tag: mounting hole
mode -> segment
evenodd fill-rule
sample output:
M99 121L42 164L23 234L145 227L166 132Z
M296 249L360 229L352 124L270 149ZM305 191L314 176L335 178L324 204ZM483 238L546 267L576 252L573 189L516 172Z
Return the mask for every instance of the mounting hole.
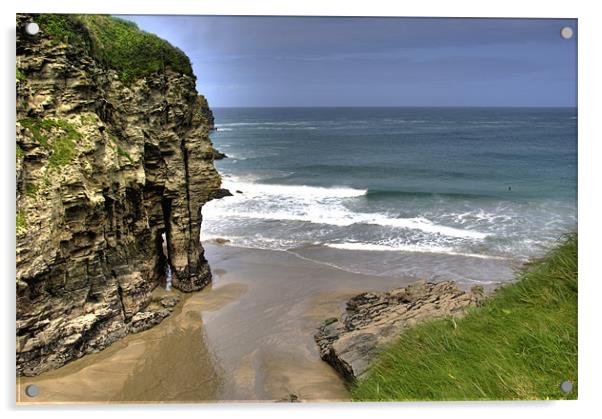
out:
M571 27L567 26L561 29L560 34L562 38L568 40L572 38L573 36L573 30Z
M567 394L571 392L573 389L573 383L567 379L560 384L560 389L563 393Z
M25 389L25 393L27 396L32 398L35 397L39 394L39 389L37 385L31 384L29 385L27 385Z
M33 36L38 34L40 29L39 25L37 23L33 22L30 22L25 25L25 32L29 35Z

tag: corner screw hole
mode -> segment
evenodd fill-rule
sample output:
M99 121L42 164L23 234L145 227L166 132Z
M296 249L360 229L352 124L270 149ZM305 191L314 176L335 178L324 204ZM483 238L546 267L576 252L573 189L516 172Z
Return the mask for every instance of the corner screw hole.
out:
M573 389L573 383L567 379L560 384L560 389L563 393L567 394L571 392Z
M571 27L567 26L561 29L560 34L563 39L568 40L572 38L573 36L573 30Z
M26 385L25 392L27 396L32 398L37 396L39 393L39 389L37 385L31 384L27 386Z
M40 29L39 25L37 23L33 22L30 22L25 25L25 32L29 35L34 36L38 34Z

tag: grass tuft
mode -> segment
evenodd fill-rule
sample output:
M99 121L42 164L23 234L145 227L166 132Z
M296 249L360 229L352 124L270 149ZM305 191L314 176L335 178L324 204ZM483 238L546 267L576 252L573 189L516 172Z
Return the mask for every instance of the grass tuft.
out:
M109 147L116 152L119 156L127 158L129 162L133 164L134 162L133 158L131 157L129 153L122 148L118 143L118 138L112 135L109 135L109 143L110 141Z
M575 399L577 395L577 253L578 243L576 234L569 234L545 257L533 263L519 274L516 282L500 289L481 307L471 309L465 317L452 322L448 319L435 320L420 324L405 333L381 354L366 378L354 384L351 395L356 401L512 399ZM574 391L568 394L561 393L559 385L565 380L573 381Z
M73 125L64 120L56 119L27 118L19 120L19 123L30 131L33 139L50 152L49 161L49 167L54 168L59 168L70 163L75 153L75 145L78 140L81 139L81 135Z
M80 114L80 123L83 125L88 125L95 124L97 121L97 116L94 114L82 114L84 113Z
M16 83L19 83L25 80L26 78L25 74L17 67L16 70Z
M116 147L117 154L120 156L122 156L128 159L130 163L134 163L134 161L128 152L124 150L118 145Z
M49 166L53 168L58 168L65 165L69 164L73 157L75 153L75 145L73 139L68 136L60 137L53 141L52 146L52 151L49 158Z
M24 212L21 210L17 212L16 217L16 230L17 234L19 234L25 231L27 226L26 223L25 216Z
M39 189L39 188L36 184L32 183L30 183L26 185L25 190L27 195L31 197L35 197L36 196Z

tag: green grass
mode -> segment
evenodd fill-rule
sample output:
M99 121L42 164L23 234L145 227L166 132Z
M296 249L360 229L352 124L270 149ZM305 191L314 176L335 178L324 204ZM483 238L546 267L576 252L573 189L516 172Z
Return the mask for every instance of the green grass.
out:
M70 163L75 153L75 145L78 140L81 139L81 135L73 125L64 120L45 118L27 118L19 120L19 123L30 131L32 138L51 153L48 160L50 168L59 168ZM17 153L21 150L19 146Z
M123 149L120 145L118 145L118 138L112 135L109 135L109 143L110 141L109 147L115 151L118 155L119 156L127 158L129 162L133 164L134 162L133 158L132 158L128 152Z
M27 225L26 224L24 212L21 210L17 212L16 217L16 230L17 234L18 234L22 232L26 229Z
M83 125L88 125L95 124L97 121L98 120L96 115L94 114L80 114L80 123Z
M84 28L75 15L51 14L38 14L35 18L43 33L48 34L52 37L52 41L56 44L64 43L80 47L91 47L90 40L86 33Z
M25 74L18 68L16 68L16 83L18 83L25 80L26 78Z
M119 146L116 146L117 155L122 156L128 159L130 163L134 163L134 161L130 155L129 154L129 153L124 150Z
M39 189L39 188L36 184L32 183L30 183L26 185L25 190L27 195L31 197L35 197Z
M520 273L517 282L499 289L482 307L472 309L464 318L453 321L449 319L433 320L410 329L384 351L375 363L366 378L355 383L351 390L353 399L357 401L511 399L576 399L577 393L577 234L569 234L546 257L532 263ZM573 392L564 395L558 387L563 380L571 380L575 386Z
M117 70L120 80L126 83L130 83L141 77L169 68L177 72L189 75L193 74L189 59L182 51L155 35L140 30L135 23L105 15L70 15L40 14L38 19L44 32L49 34L55 42L61 42L85 48L94 56L110 68Z
M68 136L62 136L53 141L52 146L52 151L49 158L49 166L52 168L58 168L65 165L69 164L73 157L75 153L75 146L74 142L72 138Z

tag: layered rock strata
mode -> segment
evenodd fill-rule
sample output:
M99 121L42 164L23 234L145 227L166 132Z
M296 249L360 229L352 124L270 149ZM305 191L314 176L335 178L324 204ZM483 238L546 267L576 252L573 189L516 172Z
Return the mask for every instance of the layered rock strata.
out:
M17 374L34 375L60 366L87 353L96 352L129 333L145 329L162 320L169 313L169 307L151 305L151 291L165 282L166 272L171 271L173 287L184 292L200 290L212 279L200 241L201 211L204 202L226 194L220 187L220 178L213 165L215 151L207 135L214 121L205 99L196 92L194 76L166 68L125 83L117 70L106 66L85 47L75 46L46 32L43 24L38 35L29 37L20 29L32 16L19 15L17 41L16 210Z
M423 320L451 316L461 316L467 307L478 304L483 297L482 287L475 287L469 292L464 292L452 281L436 283L419 282L389 292L377 293L370 292L357 295L347 302L346 311L341 317L328 319L320 326L315 338L320 350L321 358L332 366L345 378L351 381L366 374L371 363L384 346L396 339L404 330Z

